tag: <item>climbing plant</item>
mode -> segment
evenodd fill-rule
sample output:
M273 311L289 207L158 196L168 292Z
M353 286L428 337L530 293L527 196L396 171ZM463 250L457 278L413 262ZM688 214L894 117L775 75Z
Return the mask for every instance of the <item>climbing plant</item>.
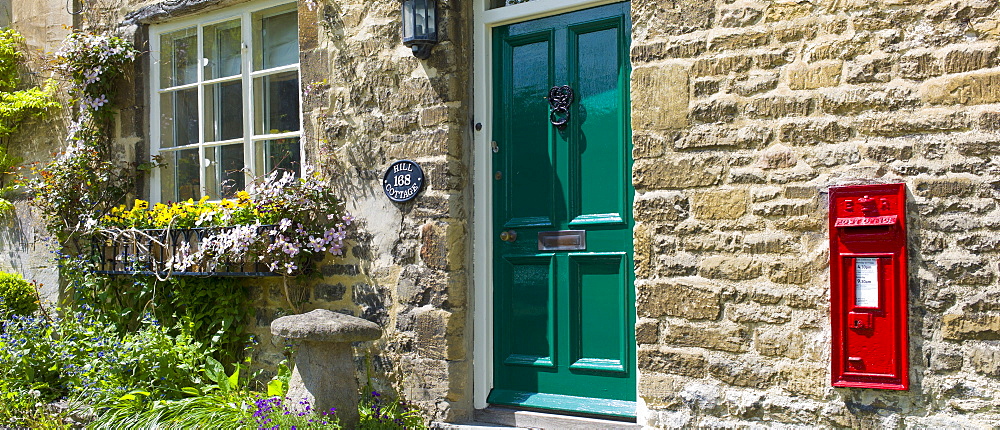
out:
M69 83L69 90L77 109L69 130L67 148L50 163L35 170L37 179L31 184L36 193L34 201L44 215L48 229L64 242L73 237L80 229L82 222L99 217L123 202L132 189L136 172L134 163L119 159L115 154L110 136L114 113L111 104L129 65L135 60L138 52L129 42L118 37L81 32L74 32L67 37L54 57L55 68Z
M23 122L31 118L40 118L62 106L56 100L57 84L52 80L47 80L42 87L35 86L23 88L19 70L24 60L24 38L13 29L0 29L0 216L6 215L13 209L13 205L7 197L14 189L15 185L4 182L1 178L10 174L23 160L9 153L9 140L18 130Z

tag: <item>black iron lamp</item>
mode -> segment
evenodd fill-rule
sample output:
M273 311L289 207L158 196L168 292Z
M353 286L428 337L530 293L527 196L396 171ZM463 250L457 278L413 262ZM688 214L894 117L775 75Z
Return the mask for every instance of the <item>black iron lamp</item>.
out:
M402 0L403 44L411 48L414 56L420 59L429 58L432 47L438 42L437 21L437 0Z

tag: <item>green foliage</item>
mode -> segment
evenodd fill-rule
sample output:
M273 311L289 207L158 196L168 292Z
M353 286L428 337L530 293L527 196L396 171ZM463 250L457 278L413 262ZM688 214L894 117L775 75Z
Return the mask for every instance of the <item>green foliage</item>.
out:
M9 136L16 132L23 121L33 117L42 117L52 110L61 108L61 104L56 101L55 97L58 87L54 81L48 80L43 88L33 87L18 91L0 91L0 137Z
M99 417L88 425L91 429L206 429L213 428L226 429L249 428L240 424L249 420L249 414L245 408L245 394L241 393L224 394L220 392L174 400L150 401L145 392L137 392L114 403L102 406Z
M215 382L186 390L192 397L169 400L150 401L150 393L138 390L129 393L110 403L99 406L100 412L98 419L90 424L90 428L151 428L178 429L201 428L251 429L340 429L334 411L315 412L307 402L292 402L282 396L262 395L247 388L251 378L244 375L245 366L236 366L233 373L226 375L220 362L208 358L204 370L206 379Z
M72 428L64 420L66 413L50 413L41 408L37 391L11 387L8 380L0 379L0 423L12 428L57 429Z
M97 420L90 424L92 428L238 428L240 423L250 420L246 399L249 394L245 389L248 378L240 378L242 366L235 366L235 371L230 375L226 374L221 363L211 358L207 358L203 370L205 378L200 386L185 387L183 391L188 397L155 401L152 393L142 390L134 390L110 402L97 406L101 413Z
M25 120L44 117L50 111L62 107L54 98L58 90L56 83L51 80L46 81L43 88L35 87L20 90L21 82L19 68L24 59L24 38L13 29L0 29L0 176L12 173L13 168L22 162L20 158L9 155L5 141L14 134ZM13 190L13 186L4 184L0 180L0 216L13 212L14 205L4 196Z
M270 397L283 397L287 394L289 387L289 383L291 376L291 369L288 365L286 358L278 364L278 370L276 374L267 385L267 395Z
M34 204L42 211L48 230L64 243L72 239L82 220L98 218L124 201L126 196L133 188L136 172L134 165L119 159L120 155L112 151L110 133L113 117L112 100L125 72L138 53L130 43L120 38L75 31L67 37L55 55L56 69L71 83L70 93L77 102L78 114L70 128L70 146L47 166L33 168L37 178L30 184L35 193Z
M37 298L37 293L34 285L22 278L19 274L0 272L0 316L10 313L21 315L29 315L35 311L38 307Z
M65 398L78 405L90 405L96 420L88 424L88 428L156 428L169 429L214 428L250 429L281 428L340 429L335 411L316 411L306 402L294 402L284 397L290 372L283 363L266 394L249 389L256 376L247 373L249 362L233 365L229 374L221 362L204 355L202 346L185 335L173 336L170 329L147 317L133 330L123 333L95 310L85 307L63 317L15 316L3 321L0 331L0 422L31 428L62 428L60 415L45 414L41 406L55 399ZM426 429L424 420L417 411L395 400L384 400L377 392L363 397L359 410L362 429Z
M18 33L12 29L0 29L0 138L7 137L14 133L23 121L32 117L40 117L51 110L61 108L60 104L55 100L57 86L54 81L48 80L43 88L36 87L20 90L21 82L18 68L24 60L23 48L24 38ZM6 158L5 151L0 154L0 159Z
M0 342L0 381L4 381L8 388L23 391L36 391L38 400L43 403L66 397L93 403L98 403L116 399L134 390L149 392L156 399L185 398L185 389L202 383L201 373L205 360L201 345L184 335L172 336L167 329L153 320L146 320L135 331L123 334L92 310L83 309L63 317L27 316L14 316L4 322Z
M18 67L24 58L23 52L20 48L24 41L24 37L12 29L0 29L0 91L9 91L20 85L20 80L18 71Z
M418 430L427 429L425 420L418 410L409 406L402 402L392 399L384 399L382 394L373 390L367 394L363 395L359 404L360 422L359 428L363 430L390 430L409 429Z
M76 303L95 308L122 333L130 331L141 325L147 314L167 328L172 336L188 336L203 347L203 353L229 365L239 362L240 356L250 339L246 326L252 308L247 293L235 278L217 278L175 277L162 281L152 276L108 277L93 274L88 262L67 257L63 262L63 278L67 280L68 287L74 294L73 298Z

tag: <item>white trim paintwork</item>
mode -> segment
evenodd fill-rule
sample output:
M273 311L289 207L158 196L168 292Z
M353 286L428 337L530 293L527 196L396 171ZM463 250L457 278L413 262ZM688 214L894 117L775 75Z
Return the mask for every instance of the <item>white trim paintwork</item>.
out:
M474 408L481 409L488 407L487 398L493 386L493 315L492 192L491 152L492 128L492 45L491 34L494 27L618 2L622 0L539 0L487 10L489 0L474 0L474 123L482 124L482 130L474 132L473 171L474 206L473 229L473 276L471 289L473 301L474 347L473 354L474 366Z

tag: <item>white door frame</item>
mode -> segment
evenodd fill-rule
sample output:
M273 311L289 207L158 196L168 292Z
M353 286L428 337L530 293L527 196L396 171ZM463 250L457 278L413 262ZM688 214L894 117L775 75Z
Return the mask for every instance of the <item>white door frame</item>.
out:
M619 2L624 0L536 0L489 10L487 0L474 0L474 122L482 125L482 130L474 132L473 169L472 173L474 194L472 281L474 340L473 350L474 388L474 408L479 409L487 407L487 398L493 386L493 272L492 193L493 179L491 158L492 122L492 28L499 26Z

